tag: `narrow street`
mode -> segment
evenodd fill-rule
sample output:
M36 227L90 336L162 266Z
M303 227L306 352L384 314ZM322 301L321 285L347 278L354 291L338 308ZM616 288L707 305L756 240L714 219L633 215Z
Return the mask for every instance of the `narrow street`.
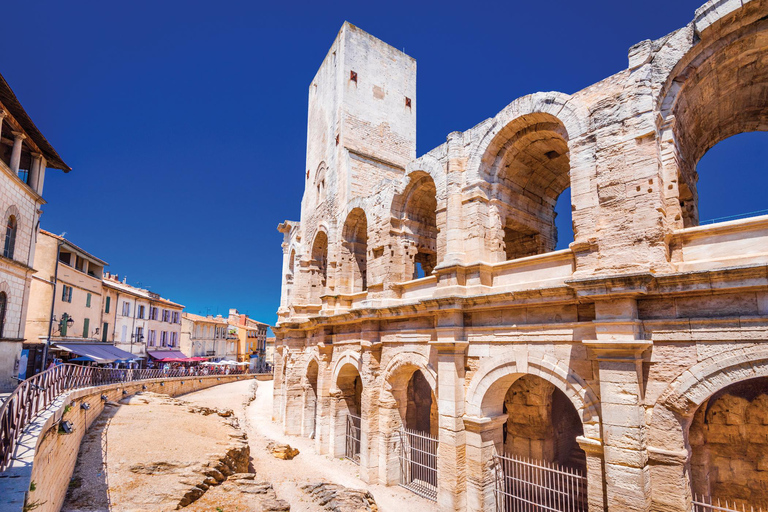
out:
M279 425L271 421L273 381L259 382L255 399L248 405L253 380L222 385L180 397L184 401L207 407L230 408L236 413L243 429L247 432L255 471L258 479L268 480L273 484L278 497L290 503L292 512L316 512L324 509L311 500L301 487L306 484L321 482L329 482L360 489L367 489L372 493L381 512L396 512L406 510L410 512L425 512L437 510L436 504L397 486L368 485L359 478L357 465L347 460L334 458L329 455L320 455L315 452L313 440L292 436L284 436ZM294 460L286 461L274 458L265 448L270 439L286 443L299 449L300 453Z

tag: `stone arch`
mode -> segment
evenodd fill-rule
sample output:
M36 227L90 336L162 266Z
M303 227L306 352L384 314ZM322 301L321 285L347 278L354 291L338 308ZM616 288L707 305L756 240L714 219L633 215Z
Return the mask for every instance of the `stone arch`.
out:
M409 406L409 403L414 397L409 394L415 391L413 387L421 382L428 386L430 390L422 389L425 394L428 390L431 400L428 421L422 422L431 426L432 434L436 436L437 422L437 374L426 356L417 352L408 351L397 354L387 365L383 373L382 388L379 394L380 404L395 412L391 426L405 424L414 413Z
M581 418L584 429L584 436L593 439L601 439L597 396L583 379L566 366L549 357L539 358L529 356L527 362L517 360L515 356L510 354L502 357L489 359L483 362L467 388L467 395L466 415L477 417L499 417L503 412L500 405L506 392L514 381L525 374L537 376L550 383L563 392L573 405Z
M345 350L339 357L334 364L331 383L335 387L341 370L345 365L350 364L355 367L361 376L363 375L363 364L362 359L359 353L352 350Z
M301 385L303 393L303 404L302 434L308 437L314 437L317 432L317 417L319 394L319 381L321 369L321 363L316 350L308 354L308 358L302 368L301 381Z
M395 197L392 204L392 223L399 231L404 244L403 264L405 280L417 277L417 271L419 267L423 270L424 275L429 275L438 264L445 253L444 229L440 229L444 222L444 215L441 216L441 224L438 223L438 211L440 207L438 202L436 185L431 175L425 171L417 170L408 175L406 184Z
M315 195L315 200L314 204L318 205L325 200L327 185L326 180L327 166L325 162L321 161L315 173L313 184L313 192Z
M656 57L657 65L663 69L665 62L672 61L663 86L656 98L656 106L660 114L658 122L662 136L660 140L664 178L670 188L666 198L668 219L672 225L679 228L699 225L697 184L698 176L696 168L703 155L716 144L736 134L757 131L768 131L768 104L764 101L768 94L768 69L760 63L768 58L768 45L764 43L768 29L768 4L757 0L741 3L712 0L698 9L693 23L673 36L676 40L684 36L683 42L662 49Z
M494 142L499 143L499 136L510 123L524 116L534 114L548 114L558 119L563 125L567 133L568 140L572 141L580 137L586 132L589 115L587 109L578 101L566 94L557 92L539 92L516 99L495 116L477 145L471 151L467 166L467 184L470 185L484 180L481 171L483 161L493 147Z
M21 218L20 217L20 212L18 208L15 204L11 204L6 210L5 214L3 218L4 220L10 218L8 217L13 216L17 219Z
M422 371L427 381L430 385L434 393L437 394L437 373L429 361L428 357L420 352L410 351L400 352L389 361L384 370L381 384L383 392L391 390L392 384L403 372L414 368Z
M652 510L689 510L691 505L691 475L690 458L692 453L688 437L690 428L697 410L712 396L731 385L755 378L768 378L768 347L755 346L737 350L726 356L716 355L703 360L682 373L672 381L656 402L653 408L648 431L648 450L650 459L654 462L651 466Z
M310 284L309 297L311 303L316 304L321 302L321 297L325 294L326 290L328 275L329 249L329 239L327 231L321 224L316 232L311 246L309 268L310 266Z
M354 293L367 290L368 232L368 219L364 210L360 206L352 209L343 221L341 232L341 244L338 264L339 268L339 278L337 282L338 289L343 292Z

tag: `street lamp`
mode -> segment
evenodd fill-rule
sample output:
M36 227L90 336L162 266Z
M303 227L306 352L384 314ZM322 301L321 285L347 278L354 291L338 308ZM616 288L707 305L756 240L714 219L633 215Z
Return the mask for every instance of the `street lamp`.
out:
M62 314L61 320L57 320L55 314L52 319L54 323L58 323L58 327L57 332L61 333L64 329L64 327L71 328L74 324L74 319L66 312Z

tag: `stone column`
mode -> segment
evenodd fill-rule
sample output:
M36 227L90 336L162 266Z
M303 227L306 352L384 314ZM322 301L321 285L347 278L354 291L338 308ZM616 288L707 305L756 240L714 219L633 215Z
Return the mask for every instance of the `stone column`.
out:
M363 384L363 389L361 401L361 428L360 477L364 482L375 483L378 479L378 466L379 462L378 455L380 438L378 409L375 405L378 401L378 382L372 377L379 374L379 366L381 355L381 345L379 327L379 323L374 321L363 322L361 329L362 369L361 377Z
M690 453L686 450L675 451L656 448L649 446L648 451L649 461L652 477L653 489L651 508L651 512L687 512L692 510L691 484L688 472L688 466Z
M602 443L600 441L582 436L577 436L577 442L586 455L587 496L588 502L588 510L591 512L601 512L605 511L605 489L603 480L604 470L604 452Z
M437 339L436 346L438 355L437 370L437 394L439 423L438 436L437 470L438 488L438 509L444 511L464 510L466 503L466 477L464 424L463 420L465 400L464 394L465 353L468 344L464 340L463 311L458 308L452 311L441 312L437 319L436 335Z
M287 353L285 346L279 344L282 338L279 333L276 333L275 347L275 351L278 355L274 369L273 392L273 402L272 421L281 422L284 416L284 386L283 375L286 362L284 357Z
M493 463L493 455L502 452L503 435L502 426L507 422L508 414L503 414L494 418L463 417L466 440L466 512L491 512L495 510L495 498L494 494L495 480L495 471Z
M323 454L329 452L330 427L331 402L330 390L333 384L331 381L333 369L332 364L332 345L328 345L323 342L318 343L318 348L320 359L317 388L317 406L315 424L315 448L318 453ZM324 332L322 335L324 341Z
M40 173L40 168L42 160L42 154L34 152L32 152L31 155L32 156L31 165L29 170L29 174L27 184L32 188L39 194L40 192L38 189L38 184Z
M399 452L400 442L398 430L401 425L401 406L404 414L405 404L407 402L406 389L400 389L392 388L391 384L384 382L384 392L379 396L379 432L378 455L379 462L378 467L378 482L385 485L395 485L399 483L400 471Z
M14 140L11 157L10 168L14 173L18 173L19 169L22 149L22 141L27 138L22 132L11 132L14 136Z
M447 136L448 156L448 166L446 176L446 253L442 262L438 261L438 266L445 266L463 263L464 255L464 249L463 245L465 234L462 229L462 197L461 192L463 181L464 162L463 153L463 134L459 132L452 132Z
M641 322L637 318L637 308L635 299L623 298L595 302L596 318L594 322L597 340L584 342L591 350L598 363L598 372L600 385L607 509L627 511L647 511L650 505L650 482L646 448L645 431L644 388L642 366L642 355L653 343L642 338Z

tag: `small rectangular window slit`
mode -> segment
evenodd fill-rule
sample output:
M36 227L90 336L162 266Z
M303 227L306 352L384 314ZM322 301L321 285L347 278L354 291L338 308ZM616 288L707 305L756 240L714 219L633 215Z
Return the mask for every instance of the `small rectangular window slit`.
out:
M405 97L405 105L407 108L411 108L411 99L409 97Z
M350 71L350 80L356 82L357 84L357 73L354 71Z

